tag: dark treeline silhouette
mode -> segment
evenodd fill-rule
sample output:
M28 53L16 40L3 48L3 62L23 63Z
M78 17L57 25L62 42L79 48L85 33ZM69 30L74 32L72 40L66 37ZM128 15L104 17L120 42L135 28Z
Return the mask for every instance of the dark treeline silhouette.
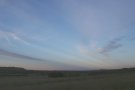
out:
M23 68L15 67L0 67L0 76L39 76L54 77L74 77L81 76L96 75L112 74L121 73L119 74L124 73L122 74L131 72L135 73L135 68L126 68L120 69L104 70L99 70L83 71L53 71L37 70L28 70Z
M28 75L26 74L28 73L26 69L17 67L0 67L0 76L17 76L15 75L19 76L20 74L20 76L24 75Z

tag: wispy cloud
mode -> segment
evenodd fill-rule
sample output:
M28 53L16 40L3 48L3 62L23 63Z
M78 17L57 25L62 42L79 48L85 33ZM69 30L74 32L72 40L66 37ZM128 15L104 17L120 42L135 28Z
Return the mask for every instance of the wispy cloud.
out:
M24 59L38 61L44 61L44 60L36 58L29 56L23 55L16 53L12 52L2 49L0 49L0 55L3 55L12 57Z
M123 46L121 43L121 39L122 41L124 37L118 37L120 38L116 38L110 41L109 42L105 47L101 48L100 48L99 52L102 54L106 54L115 50Z
M3 49L0 49L0 55L2 55L10 57L17 58L21 59L34 61L38 61L39 64L39 60L42 64L40 65L43 66L44 64L44 67L50 66L49 67L53 69L51 70L58 70L56 69L61 70L67 70L65 69L70 70L76 69L74 70L81 69L85 69L83 70L88 69L86 67L82 67L77 65L73 65L68 63L66 63L55 61L41 59L29 56L20 54L13 52L8 51Z
M9 35L8 36L7 32L4 32L0 30L0 41L1 39L7 41L7 43L11 45L11 40L10 42Z
M135 37L132 35L125 34L125 35L121 37L115 38L114 39L109 41L104 47L100 48L98 48L98 52L102 54L107 55L113 51L114 51L124 46L125 44L126 46L126 43L122 43L122 41L130 43L133 41L131 40L135 40ZM129 30L129 32L130 32L130 31Z
M27 45L32 45L30 43L21 38L14 33L12 32L11 31L10 35L14 40L18 41Z
M21 38L14 32L4 31L0 30L0 39L2 39L6 40L9 45L13 45L13 44L12 40L22 43L26 45L32 45L30 43L25 40Z
M39 43L39 42L41 43L46 41L51 38L51 39L57 37L56 32L54 32L56 28L53 27L55 26L51 24L53 23L48 22L46 17L45 18L44 13L46 15L46 12L41 12L44 11L44 5L39 5L43 3L41 3L37 1L33 1L33 3L35 3L40 6L37 7L39 8L33 7L32 3L29 3L29 1L18 1L14 0L13 2L8 0L3 0L1 1L0 2L0 6L3 10L2 17L0 17L0 26L2 26L8 30L6 31L13 31L11 32L4 32L11 36L14 40L21 42L27 45L30 45L30 42ZM3 20L4 14L7 14L7 16L6 20L10 22L15 23L15 25L11 25L13 26L7 24L3 24L4 21ZM37 13L42 13L40 14ZM44 15L40 15L42 14L43 14ZM7 39L9 39L8 37ZM18 4L15 4L16 3ZM39 9L41 10L38 10ZM13 20L10 20L11 19Z

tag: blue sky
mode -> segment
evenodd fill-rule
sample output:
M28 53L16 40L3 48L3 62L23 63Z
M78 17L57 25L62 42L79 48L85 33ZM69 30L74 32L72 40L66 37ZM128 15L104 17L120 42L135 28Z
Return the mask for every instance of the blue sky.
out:
M0 66L12 66L23 67L29 69L57 70L80 70L103 69L121 68L128 67L134 67L135 65L135 19L135 0L74 0L0 0Z

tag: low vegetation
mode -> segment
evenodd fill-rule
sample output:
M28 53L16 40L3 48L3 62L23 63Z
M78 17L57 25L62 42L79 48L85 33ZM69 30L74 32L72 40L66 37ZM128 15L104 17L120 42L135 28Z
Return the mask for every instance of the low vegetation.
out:
M106 70L88 71L42 71L28 70L21 68L10 67L4 68L6 67L1 67L0 70L0 90L135 90L135 70L134 68L128 69L128 68L116 70Z

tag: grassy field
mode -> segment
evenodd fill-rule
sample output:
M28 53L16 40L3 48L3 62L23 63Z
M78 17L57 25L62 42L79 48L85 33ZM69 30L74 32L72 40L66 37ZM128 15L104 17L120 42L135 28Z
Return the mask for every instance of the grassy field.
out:
M117 73L118 72L107 73L103 73L84 75L76 77L47 77L43 75L39 76L38 75L32 76L33 75L25 76L1 76L0 79L0 90L135 90L135 71L131 71L127 72L123 72Z

